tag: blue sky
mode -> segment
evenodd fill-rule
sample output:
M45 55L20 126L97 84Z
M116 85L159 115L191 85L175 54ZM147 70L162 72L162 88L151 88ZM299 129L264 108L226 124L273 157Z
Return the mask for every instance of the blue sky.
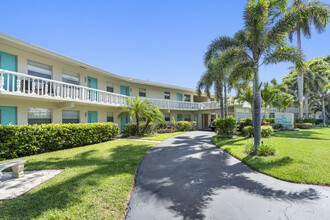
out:
M109 1L62 0L50 1L37 0L21 1L12 0L2 2L1 7L0 31L4 33L70 57L116 74L147 80L194 88L204 70L203 62L203 55L211 41L217 37L223 35L231 36L238 30L243 27L242 14L247 0L229 1L225 0L211 1L198 1L168 0L164 1L146 0L133 1L125 0ZM302 47L307 59L324 56L330 53L330 26L325 33L319 34L313 31L312 39L303 38ZM287 74L290 63L268 66L260 69L261 81L268 81L274 77L279 81Z

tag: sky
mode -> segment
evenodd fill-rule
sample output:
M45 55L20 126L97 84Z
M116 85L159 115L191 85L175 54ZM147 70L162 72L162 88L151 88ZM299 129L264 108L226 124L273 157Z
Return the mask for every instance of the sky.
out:
M28 42L116 74L146 80L191 88L196 88L197 83L204 71L203 56L212 40L220 36L231 36L243 26L242 14L247 1L243 0L202 0L115 0L78 0L28 0L2 1L1 7L0 32L4 33ZM302 38L302 46L306 59L321 57L330 54L330 26L320 35L313 29L311 39ZM275 78L280 82L289 72L290 62L275 65L263 66L260 70L260 81L265 82ZM330 0L324 1L330 4Z

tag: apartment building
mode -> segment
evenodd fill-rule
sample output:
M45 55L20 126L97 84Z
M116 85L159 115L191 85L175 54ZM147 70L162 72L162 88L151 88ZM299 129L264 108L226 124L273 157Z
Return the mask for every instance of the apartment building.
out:
M37 46L7 35L0 32L0 124L15 124L19 125L49 123L82 123L111 122L118 123L121 128L130 121L130 117L119 119L120 107L127 105L127 97L138 97L149 100L160 108L168 124L173 117L176 121L196 121L200 129L207 128L213 118L219 117L220 111L219 103L214 102L214 98L209 98L205 95L197 96L196 90L177 86L153 82L121 76L111 73ZM228 102L228 113L238 118L251 117L248 105L235 102L230 98ZM270 109L269 114L278 110ZM293 111L299 111L296 107Z
M78 123L111 122L117 123L122 127L130 121L129 117L121 119L117 118L121 107L127 105L127 97L140 97L144 99L148 99L159 107L164 114L166 122L170 122L172 117L178 121L185 120L198 122L199 128L207 127L211 119L216 117L216 104L204 95L198 97L195 90L187 88L120 76L97 68L23 41L1 33L0 38L0 124L15 124L19 125L41 123ZM212 108L212 112L207 111Z

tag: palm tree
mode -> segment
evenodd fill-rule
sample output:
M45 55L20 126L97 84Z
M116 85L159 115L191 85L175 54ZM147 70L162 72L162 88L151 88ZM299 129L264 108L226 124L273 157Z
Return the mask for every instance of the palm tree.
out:
M139 135L141 135L140 128L140 121L147 116L146 115L148 110L152 107L152 103L148 100L141 100L140 98L136 97L133 100L129 98L127 98L127 100L128 106L121 107L121 113L117 116L120 118L126 117L128 115L127 114L135 118Z
M297 47L301 52L301 31L306 38L311 38L311 25L313 24L319 34L324 31L326 26L329 21L330 15L329 7L326 5L316 0L308 2L304 0L294 0L292 5L289 11L294 14L299 11L303 11L301 19L297 20L293 28L289 32L289 38L292 42L294 32L297 36ZM299 110L299 119L302 120L303 114L303 96L304 82L303 71L297 71L298 88Z
M244 12L244 29L235 34L234 38L226 37L220 37L211 43L205 56L204 60L208 60L215 56L221 51L223 59L222 64L232 66L231 75L236 78L243 76L253 71L254 77L253 85L254 93L253 115L254 125L254 152L256 152L259 145L260 145L261 133L261 99L259 75L259 69L262 64L275 64L284 61L289 61L295 63L298 69L303 67L303 58L301 52L292 47L286 46L286 33L290 31L306 12L302 10L297 10L293 13L289 12L281 17L274 20L274 11L276 11L278 5L271 4L273 1L262 0L258 1L254 0L250 0Z
M275 100L275 98L278 92L279 92L277 88L276 87L271 85L267 82L266 82L263 89L261 89L261 95L263 103L264 109L264 117L263 115L262 124L265 120L266 116L268 107L273 105ZM278 83L274 83L274 81L273 80L273 84L276 84Z
M215 58L216 59L213 59L208 63L206 71L202 76L197 85L197 92L199 96L201 95L202 91L203 90L210 99L211 95L210 91L213 85L215 89L216 99L218 101L220 101L221 116L223 119L224 115L223 89L224 79L223 74L223 69L221 69L219 64L219 60Z
M154 105L155 106L151 106L153 107L148 108L144 115L146 119L146 123L144 128L142 132L142 135L144 135L147 130L150 123L153 122L158 122L162 124L165 122L164 115L160 112L159 107Z
M251 113L253 116L253 86L242 86L237 95L235 98L239 103L248 102L251 106L250 111L251 109Z
M295 101L293 96L289 94L285 93L281 93L277 95L274 101L275 106L278 107L281 112L286 112L287 108L291 106Z

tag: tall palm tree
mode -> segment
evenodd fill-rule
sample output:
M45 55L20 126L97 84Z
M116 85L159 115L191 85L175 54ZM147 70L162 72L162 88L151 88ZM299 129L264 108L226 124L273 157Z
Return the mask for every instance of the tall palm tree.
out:
M226 37L220 37L211 43L205 56L204 61L213 57L221 51L223 58L222 63L233 66L231 75L237 78L253 71L254 77L253 85L254 93L253 115L254 125L254 152L256 152L259 145L260 145L261 133L261 99L259 75L259 69L262 64L275 64L283 61L287 61L295 63L299 69L303 67L303 58L301 52L292 47L286 46L286 33L290 31L301 18L305 11L301 10L297 10L293 13L289 12L274 21L273 13L278 5L271 4L274 1L260 0L250 0L244 11L244 29L235 34L234 38Z
M219 59L215 58L208 63L206 71L202 76L197 85L197 92L200 97L201 94L203 89L204 91L208 97L211 97L211 93L210 91L213 85L215 90L216 100L220 102L221 117L223 118L224 116L224 104L223 100L224 76L223 70L220 66L219 63Z
M293 0L293 4L289 10L293 13L295 13L298 11L303 11L301 19L297 20L293 28L289 32L289 38L292 42L294 32L297 36L297 47L301 52L301 31L306 38L311 38L311 30L312 24L318 32L318 33L322 33L325 29L326 26L329 21L330 16L329 7L326 5L316 0L311 1L309 2L305 0ZM299 119L301 120L303 116L303 100L304 78L303 76L304 72L300 70L301 71L297 71L298 87L299 111Z
M277 94L279 91L276 87L271 85L267 82L266 82L263 89L261 89L261 95L263 103L264 109L264 113L262 121L262 124L265 120L266 116L268 108L268 107L273 105L275 100L275 98Z
M127 115L127 113L130 117L134 117L136 121L138 132L139 135L141 135L140 127L140 123L146 115L148 110L152 107L152 103L148 100L143 100L137 97L136 97L133 99L127 98L127 100L128 106L124 106L119 109L121 109L121 113L117 116L120 118L126 117Z

